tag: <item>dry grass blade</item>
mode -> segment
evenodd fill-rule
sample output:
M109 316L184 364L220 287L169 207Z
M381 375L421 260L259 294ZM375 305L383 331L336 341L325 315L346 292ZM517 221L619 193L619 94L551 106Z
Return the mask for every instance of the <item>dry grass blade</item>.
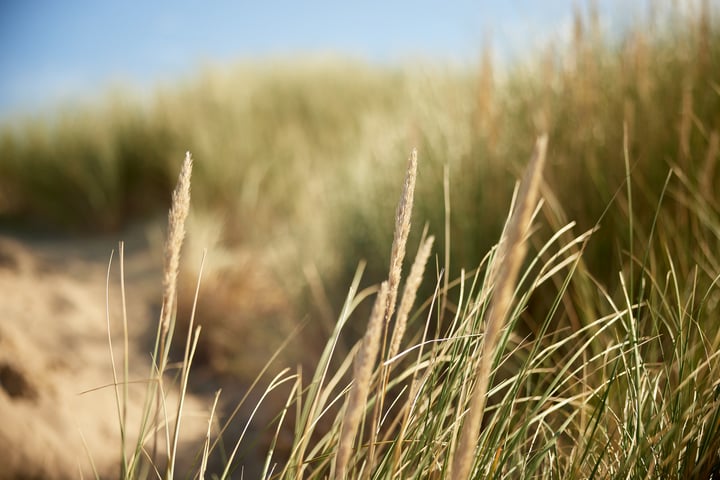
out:
M354 383L349 394L349 398L342 421L342 429L340 434L335 466L336 478L346 478L348 465L352 450L353 443L365 408L373 371L379 350L384 316L388 294L388 282L383 282L377 296L363 341L354 363Z
M110 274L114 252L111 252L107 270L106 283L106 300L105 304L106 310L106 315L108 342L109 351L111 363L118 419L120 425L122 462L121 463L121 474L125 474L124 470L126 465L125 438L125 430L126 426L124 409L127 402L121 401L118 385L118 377L112 341L112 331L110 323Z
M470 478L475 451L486 402L492 364L499 335L509 311L518 273L527 249L524 238L538 195L547 146L547 138L544 134L536 142L534 153L521 184L517 205L510 222L505 237L501 239L495 262L500 262L494 292L488 312L482 351L475 375L476 385L470 401L470 406L461 431L460 441L453 460L452 471L453 478L461 479Z
M215 394L208 421L208 427L204 442L201 460L201 464L196 478L204 480L210 452L210 438L212 431L213 425L216 419L215 414L220 395L223 390L218 389Z

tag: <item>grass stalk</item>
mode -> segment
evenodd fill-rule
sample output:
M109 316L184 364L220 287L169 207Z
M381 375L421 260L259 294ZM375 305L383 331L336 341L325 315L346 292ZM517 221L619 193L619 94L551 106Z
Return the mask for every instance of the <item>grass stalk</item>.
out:
M536 203L544 164L547 145L547 136L542 136L537 140L532 158L522 181L516 208L512 215L506 235L500 242L500 250L495 258L494 262L500 262L490 306L488 312L480 359L475 375L476 384L470 400L469 408L460 433L460 439L452 467L453 478L464 479L472 478L472 467L477 446L477 441L484 413L487 394L491 378L490 373L495 356L498 339L509 311L516 280L527 249L524 238L526 232L529 227L528 222Z
M160 322L160 349L159 362L161 375L167 363L167 348L168 336L171 332L171 328L174 324L177 290L177 279L179 271L180 255L183 242L186 234L185 223L189 212L190 200L190 183L193 162L189 151L187 152L178 179L177 185L172 195L172 202L168 217L168 232L164 250L165 254L163 274L163 292Z
M106 279L106 318L108 341L108 347L112 370L113 386L115 394L115 400L120 430L121 449L120 472L121 478L125 478L126 474L127 462L126 449L125 445L126 435L125 409L126 403L126 397L120 395L119 388L118 378L113 348L111 322L109 294L110 290L110 274L113 256L112 251L110 257L108 264Z
M363 340L354 362L353 377L353 384L350 390L342 421L334 469L336 478L343 479L348 478L350 460L356 435L367 404L367 396L369 392L372 375L380 348L384 316L387 308L389 291L388 282L383 282L378 292Z
M417 149L413 149L408 162L402 194L396 209L394 235L391 250L388 278L388 295L386 309L384 314L381 354L380 362L383 363L386 358L390 320L395 312L398 291L402 276L402 265L405 259L407 242L410 229L415 189L417 178ZM370 428L371 437L368 452L369 464L366 473L371 471L374 467L376 442L375 438L379 430L380 418L384 409L384 404L386 389L385 377L382 376L378 388L377 397L372 414Z
M127 432L127 411L129 399L129 362L130 358L129 345L129 337L125 280L125 266L124 243L122 240L119 244L120 280L121 303L123 327L123 403L122 413L121 440L123 444L122 464L126 463L126 457L125 432Z
M158 395L155 407L155 425L158 425L159 416L161 412L166 412L164 405L163 381L169 352L169 347L174 329L175 319L177 288L177 277L179 272L180 254L185 235L185 222L189 213L190 201L190 184L193 162L189 151L186 155L178 177L178 181L172 196L171 207L168 216L168 231L164 249L163 288L161 311L158 329L158 341L155 353L155 359L157 366ZM167 450L170 454L170 435L167 428L168 424L166 417L165 424ZM154 436L152 459L157 459L157 436Z

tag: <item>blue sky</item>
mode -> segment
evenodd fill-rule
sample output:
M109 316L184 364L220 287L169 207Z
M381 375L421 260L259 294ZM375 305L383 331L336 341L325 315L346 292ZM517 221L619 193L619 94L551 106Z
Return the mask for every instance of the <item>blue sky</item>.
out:
M229 0L172 2L164 0L136 1L77 0L61 2L54 0L0 0L0 118L19 112L34 112L105 91L111 84L150 88L155 83L189 75L200 65L278 57L286 58L312 54L332 54L385 63L417 58L455 63L476 61L483 42L491 36L494 48L506 57L512 57L550 38L566 35L570 28L574 4L586 5L582 0L432 1L428 0L345 2L340 0L303 2L281 1L254 2ZM645 2L626 0L596 0L603 22L612 28L637 16Z

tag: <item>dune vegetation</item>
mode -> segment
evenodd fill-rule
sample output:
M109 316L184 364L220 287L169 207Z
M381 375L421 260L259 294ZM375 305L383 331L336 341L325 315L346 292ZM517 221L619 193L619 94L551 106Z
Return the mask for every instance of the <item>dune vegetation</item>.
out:
M141 428L138 444L121 447L121 477L239 478L243 469L266 478L706 478L720 477L720 333L717 322L720 293L720 171L720 32L706 1L695 10L676 5L654 11L618 37L604 34L594 13L577 14L569 45L549 45L501 68L487 48L473 69L412 65L394 68L331 60L209 69L142 102L119 95L100 104L59 112L54 118L17 120L0 131L0 220L6 229L91 233L121 230L131 222L154 221L171 206L165 254L164 290L142 426L127 425L117 411L122 429ZM192 473L174 471L182 408L163 409L165 392L174 381L182 392L193 390L193 368L206 368L226 381L251 381L256 394L239 398L268 420L267 437L251 439L222 426L238 419L208 402L209 430ZM239 336L261 345L250 364L236 351ZM117 403L124 403L122 364L117 367ZM261 455L241 455L248 440L260 444ZM196 260L205 245L209 251L201 273Z

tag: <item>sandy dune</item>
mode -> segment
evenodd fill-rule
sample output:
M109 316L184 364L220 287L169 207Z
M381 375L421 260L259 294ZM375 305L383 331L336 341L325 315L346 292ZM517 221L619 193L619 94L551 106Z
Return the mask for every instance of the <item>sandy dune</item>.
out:
M63 479L93 476L90 458L100 474L112 478L117 476L120 451L118 414L113 387L100 388L113 382L108 343L106 305L106 277L108 261L120 238L127 240L125 266L130 346L130 379L141 380L148 377L150 342L153 337L160 281L160 255L151 253L144 230L140 229L122 235L84 240L69 238L30 239L0 235L0 401L0 462L2 479L23 478ZM180 448L189 448L205 434L210 403L205 399L190 397L186 407L185 432L182 437L188 444ZM116 252L111 272L109 307L116 362L122 362L122 330L118 257ZM137 433L138 417L142 407L144 384L132 385L128 413L130 434Z

